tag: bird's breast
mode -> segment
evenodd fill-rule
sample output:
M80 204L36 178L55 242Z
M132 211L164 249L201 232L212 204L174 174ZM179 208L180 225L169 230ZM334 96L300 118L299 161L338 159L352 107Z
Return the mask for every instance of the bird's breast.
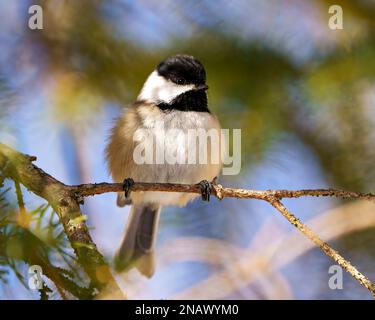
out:
M222 162L220 148L221 141L220 132L220 125L216 119L212 114L205 112L197 112L175 111L164 112L148 112L143 114L142 126L134 133L135 148L143 151L144 156L141 160L145 162L143 166L144 174L148 176L142 178L154 181L176 183L196 183L204 179L211 179L218 174Z

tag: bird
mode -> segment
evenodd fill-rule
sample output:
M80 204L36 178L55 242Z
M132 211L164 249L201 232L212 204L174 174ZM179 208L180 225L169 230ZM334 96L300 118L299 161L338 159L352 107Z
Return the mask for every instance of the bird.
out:
M206 161L189 162L187 158L191 147L186 141L189 132L204 131L214 132L221 139L220 132L221 128L219 120L208 108L206 72L202 63L192 55L178 54L167 58L158 64L145 81L135 102L120 115L111 131L106 149L106 158L112 179L118 183L123 183L124 192L119 192L117 196L117 206L131 205L130 211L124 234L114 259L114 266L117 271L124 271L136 267L140 273L149 278L155 273L155 244L162 206L171 206L182 207L200 195L191 193L147 191L131 191L133 182L199 184L203 201L209 201L213 182L218 176L222 168L222 156L224 152L221 141L215 144L211 138L201 149L193 150L192 154L199 157L202 151L208 154ZM174 154L180 161L176 163L165 161L155 161L139 164L134 155L138 147L150 137L151 155L155 155L157 147L164 147L167 153Z

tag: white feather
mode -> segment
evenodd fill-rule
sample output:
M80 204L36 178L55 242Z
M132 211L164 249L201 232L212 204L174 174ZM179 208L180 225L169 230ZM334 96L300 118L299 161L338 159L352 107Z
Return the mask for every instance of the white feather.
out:
M186 164L189 151L186 139L188 130L195 129L203 129L208 130L212 129L221 130L217 120L210 113L194 112L187 112L174 110L168 113L158 112L140 112L143 121L143 125L147 133L154 135L153 146L154 150L159 147L158 144L162 142L161 149L173 150L177 159L184 159L184 164L156 164L148 166L142 166L142 169L136 171L137 175L135 178L139 181L150 182L160 182L179 183L194 184L204 179L211 180L220 173L221 164ZM144 192L141 198L141 202L147 202L158 203L162 205L184 205L189 200L198 195L189 194L152 192ZM146 138L144 134L135 134L135 140L141 141ZM162 123L163 130L157 130ZM175 131L172 129L179 129ZM137 199L133 199L137 202Z
M150 103L155 103L162 102L169 103L175 98L179 95L194 88L194 84L184 85L180 85L176 84L171 81L166 79L158 74L157 71L153 71L148 78L145 83L138 97L138 100L143 100Z

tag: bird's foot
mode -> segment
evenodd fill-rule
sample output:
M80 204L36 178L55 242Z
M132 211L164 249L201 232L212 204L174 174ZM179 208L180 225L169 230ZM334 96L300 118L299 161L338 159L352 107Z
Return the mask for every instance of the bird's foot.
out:
M134 180L130 178L126 178L123 182L123 189L125 193L125 198L127 198L128 199L130 195L131 189L131 187L135 184Z
M197 184L200 186L202 199L204 201L209 201L210 199L210 195L213 188L213 187L212 183L211 183L206 180L203 180Z

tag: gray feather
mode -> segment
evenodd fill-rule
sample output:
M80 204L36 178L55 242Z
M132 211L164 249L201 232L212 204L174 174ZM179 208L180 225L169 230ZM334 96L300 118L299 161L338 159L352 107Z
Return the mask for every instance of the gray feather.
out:
M115 267L117 271L122 271L130 268L133 266L137 267L141 273L149 277L153 275L155 267L154 256L154 250L160 212L160 206L156 204L143 204L141 205L133 206L131 209L124 237L118 250L115 257Z

